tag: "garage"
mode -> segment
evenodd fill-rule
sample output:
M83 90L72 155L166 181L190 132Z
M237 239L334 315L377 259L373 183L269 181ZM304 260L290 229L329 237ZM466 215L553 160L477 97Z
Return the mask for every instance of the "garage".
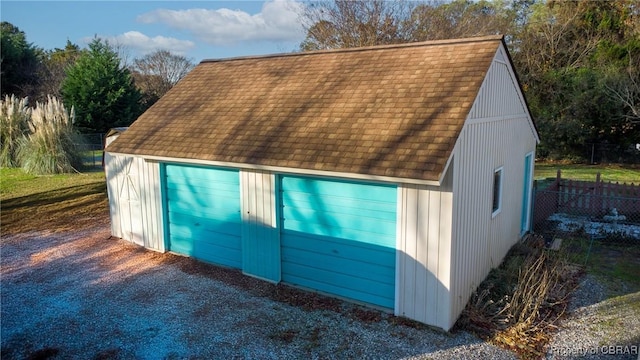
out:
M282 280L288 283L387 308L394 308L397 190L395 186L298 176L281 176L281 236Z
M177 253L194 257L207 262L237 268L241 268L241 225L239 171L235 170L176 164L163 164L164 204L168 244L168 250Z
M161 252L169 250L209 262L241 269L243 274L275 283L282 283L392 310L396 314L449 331L478 285L520 238L530 215L522 212L532 186L524 170L528 156L533 159L539 138L503 39L500 35L383 46L202 61L170 91L107 147L105 161L113 234ZM138 163L127 172L115 158L136 158ZM502 173L500 191L492 197L496 168ZM493 211L492 198L498 199L500 212ZM140 218L142 226L130 226Z

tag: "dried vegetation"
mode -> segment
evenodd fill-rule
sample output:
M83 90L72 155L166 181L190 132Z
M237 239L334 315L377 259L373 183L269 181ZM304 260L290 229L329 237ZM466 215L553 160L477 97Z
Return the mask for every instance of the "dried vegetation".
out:
M565 312L571 294L577 285L577 280L582 273L580 268L570 264L563 253L545 249L543 240L534 236L529 236L513 247L500 267L493 270L473 295L466 307L457 326L472 331L482 338L504 348L514 351L524 358L540 358L544 356L544 349L556 329L556 325Z

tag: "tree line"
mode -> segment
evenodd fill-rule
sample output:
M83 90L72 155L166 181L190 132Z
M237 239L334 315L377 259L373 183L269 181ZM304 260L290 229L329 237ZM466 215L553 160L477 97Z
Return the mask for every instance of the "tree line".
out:
M518 0L388 1L380 0L334 0L308 3L301 19L307 35L300 45L300 51L307 51L503 34L531 112L541 134L538 157L584 161L640 162L640 151L635 148L640 139L640 4L635 0L594 1ZM84 50L67 40L65 47L48 50L37 48L28 42L25 34L12 24L3 21L0 36L2 41L1 88L2 95L14 94L19 97L28 97L32 102L45 101L50 96L61 98L67 109L75 108L75 126L81 133L105 132L111 127L128 125L157 100L195 65L189 60L164 49L126 63L122 50L96 37Z
M21 98L28 98L31 103L46 102L49 97L60 98L68 109L75 108L75 128L81 133L104 133L113 127L130 125L134 120L153 104L194 67L194 62L181 55L174 54L167 50L158 50L127 63L125 53L126 49L109 43L99 38L95 38L83 49L67 40L65 47L47 50L39 48L28 42L26 34L13 24L6 22L1 22L1 63L0 88L2 96L11 95Z
M538 156L551 159L564 159L582 161L640 162L640 151L635 148L640 139L640 2L633 0L591 1L485 0L475 1L467 0L414 2L408 1L348 1L337 0L333 2L317 2L308 7L305 19L306 37L300 46L302 51L366 46L500 34L504 36L532 114L541 136Z
M127 63L125 50L96 37L83 49L67 40L65 47L46 50L36 47L27 41L26 34L13 24L2 22L0 36L1 41L0 110L0 167L20 167L31 174L51 174L77 171L83 167L83 161L87 151L84 147L83 134L106 133L111 127L128 126L193 68L194 64L188 59L165 50L159 50Z

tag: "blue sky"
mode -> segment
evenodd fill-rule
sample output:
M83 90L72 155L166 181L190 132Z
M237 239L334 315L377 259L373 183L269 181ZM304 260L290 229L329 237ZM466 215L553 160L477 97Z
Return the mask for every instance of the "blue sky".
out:
M185 56L196 62L206 59L288 52L295 50L304 38L300 15L304 5L298 0L239 1L13 1L1 0L0 5L0 18L13 24L25 32L28 41L39 47L46 49L63 48L67 40L84 47L95 35L123 48L128 57L135 58L158 49L166 49Z

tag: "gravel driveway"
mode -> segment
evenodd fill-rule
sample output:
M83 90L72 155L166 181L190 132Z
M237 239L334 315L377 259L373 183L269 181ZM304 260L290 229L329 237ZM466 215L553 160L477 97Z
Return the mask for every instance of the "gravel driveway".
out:
M89 230L63 234L33 233L2 237L1 246L1 277L2 281L1 336L1 359L225 359L378 358L383 359L422 358L513 359L514 354L488 344L466 332L448 334L344 302L249 278L234 270L223 269L171 254L159 254L110 237L108 226L101 226Z

